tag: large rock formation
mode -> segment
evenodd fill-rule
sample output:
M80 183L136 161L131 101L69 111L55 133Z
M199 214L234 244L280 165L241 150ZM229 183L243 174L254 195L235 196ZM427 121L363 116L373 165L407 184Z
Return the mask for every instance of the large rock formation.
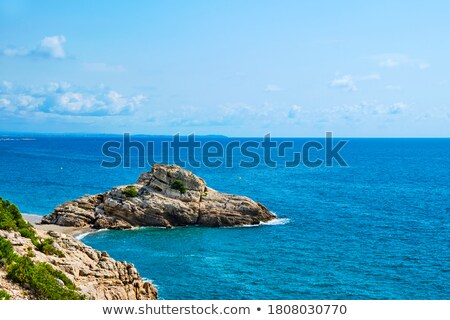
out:
M40 230L36 230L38 236L45 238L51 237L55 248L63 253L63 258L52 255L47 255L37 250L29 238L22 237L19 232L0 230L0 236L8 240L12 245L15 252L21 256L32 256L32 260L38 262L48 262L54 269L61 270L74 283L80 292L88 299L113 300L141 300L157 299L157 291L151 283L143 280L133 265L129 263L117 261L109 257L106 252L100 252L86 245L70 236L52 231L44 232ZM12 299L35 299L33 292L6 279L6 271L0 268L0 287L11 295Z
M142 173L135 185L116 187L103 194L84 196L76 200L67 202L55 208L54 212L44 217L42 221L43 224L55 224L63 226L74 226L79 227L90 226L94 228L123 229L130 228L134 226L160 226L165 227L195 225L216 227L225 226L252 225L268 221L276 217L261 204L255 202L247 197L221 193L207 186L204 180L196 176L191 172L177 166L159 165L154 165L151 172Z

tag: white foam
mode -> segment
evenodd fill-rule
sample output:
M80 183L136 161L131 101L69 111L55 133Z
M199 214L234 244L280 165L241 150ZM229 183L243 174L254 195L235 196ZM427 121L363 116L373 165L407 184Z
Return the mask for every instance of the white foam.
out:
M0 141L34 141L37 139L33 138L0 138Z
M251 225L247 225L235 226L238 227L250 228L253 227L257 227L261 224L249 224Z
M78 240L81 240L88 235L94 232L85 232L87 233L82 233L75 236L74 238Z
M97 233L104 231L108 231L110 229L98 229L98 230L82 233L75 236L73 237L78 240L82 240L84 238L88 235L90 234Z
M276 218L267 222L261 222L258 224L248 224L242 225L228 226L220 227L223 228L246 228L257 227L265 225L285 225L291 222L289 218Z
M129 229L124 229L120 231L124 231L133 230L150 229L167 229L166 227L162 226L133 226ZM178 228L176 227L171 227L174 228Z
M238 225L226 226L221 226L220 229L237 228L246 228L257 227L261 225L259 224L246 224L242 225ZM203 227L201 226L199 225L199 227Z
M272 220L271 220L267 222L261 222L260 225L285 225L291 222L289 218L277 218Z
M153 286L157 289L159 289L159 287L156 283L155 285L155 281L151 279L144 277L142 277L142 280L145 282L151 282Z
M262 226L267 225L285 225L291 222L289 218L276 218L267 222L261 222L258 224L250 224L230 226L226 226L220 227L225 229L228 228L250 228ZM151 229L167 229L166 227L156 226L136 226L129 229L125 229L121 231ZM93 233L97 233L103 231L107 231L110 229L99 229L99 230L83 233L74 237L79 240L80 240L88 235ZM170 229L186 228L186 226L175 226ZM199 225L193 225L192 227L202 227ZM272 213L276 215L273 211Z

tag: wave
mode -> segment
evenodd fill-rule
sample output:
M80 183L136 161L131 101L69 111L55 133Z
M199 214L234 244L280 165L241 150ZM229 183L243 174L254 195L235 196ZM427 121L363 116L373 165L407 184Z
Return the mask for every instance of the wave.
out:
M167 229L166 227L162 226L133 226L129 229L123 229L122 231L132 230L149 229ZM171 228L178 228L183 227L183 226L175 226Z
M258 224L249 224L243 225L229 226L221 227L224 228L246 228L264 226L269 225L285 225L291 222L289 218L280 218L276 217L276 218L267 222L261 222ZM272 212L272 213L276 214L273 212Z
M285 225L291 222L289 218L276 218L267 222L261 222L260 225Z
M97 233L104 231L106 231L109 229L99 229L97 230L86 232L79 234L75 235L74 238L78 240L81 240L87 236L87 235Z
M247 228L258 227L262 224L246 224L242 225L238 225L226 226L222 226L218 229L222 229L237 228ZM198 225L198 227L203 227L199 225Z
M142 280L145 282L149 282L159 291L160 287L155 282L155 281L149 278L141 276ZM158 300L165 300L164 298L159 295L159 292L158 293Z
M291 220L288 218L276 218L267 222L261 222L258 224L250 224L230 226L226 226L220 227L224 229L231 228L250 228L263 226L267 226L284 225L289 224ZM121 231L132 231L150 229L167 229L166 227L158 226L134 226L129 229L125 229ZM90 234L97 233L103 231L107 231L110 229L101 229L93 231L87 232L75 236L76 239L80 240ZM175 226L169 229L170 230L191 227L203 227L199 225L193 225L191 226Z
M38 139L32 138L0 138L0 141L34 141Z
M159 286L155 284L155 280L153 280L149 278L145 277L141 277L143 281L147 282L151 282L152 283L154 287L158 289L159 287Z
M80 240L81 240L88 235L94 232L84 232L86 233L82 233L74 236L75 239Z

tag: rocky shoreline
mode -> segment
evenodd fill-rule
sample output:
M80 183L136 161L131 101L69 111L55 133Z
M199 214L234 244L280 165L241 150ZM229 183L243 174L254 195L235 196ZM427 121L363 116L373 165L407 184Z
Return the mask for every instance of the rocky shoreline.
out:
M54 269L62 271L76 286L81 295L90 300L153 300L158 298L158 293L152 283L142 279L133 264L114 260L105 252L98 251L84 244L70 235L52 230L42 230L34 218L33 224L36 233L42 240L51 239L53 247L62 254L58 256L46 254L36 249L30 239L22 236L19 232L13 231L0 230L0 237L11 243L13 249L18 255L30 257L32 261L48 263ZM28 288L9 281L5 271L0 267L0 288L8 293L12 299L35 299L34 292ZM74 235L84 230L71 229ZM53 228L59 231L68 231L63 229ZM24 218L30 218L29 214Z
M158 293L152 283L142 279L133 264L114 260L105 252L100 252L84 244L74 237L83 233L94 232L99 229L129 229L133 227L152 226L170 228L177 226L187 226L191 225L217 227L256 225L277 218L267 208L247 197L222 193L207 186L205 181L192 173L177 166L154 165L152 171L141 174L136 184L116 187L103 194L87 195L75 200L66 202L56 207L52 213L43 217L25 213L22 217L32 224L37 236L42 240L49 239L53 248L62 254L58 256L45 254L36 249L30 239L15 231L0 230L0 236L10 242L14 251L21 256L30 256L35 263L43 262L64 273L76 286L78 291L87 299L117 300L158 299ZM32 291L8 280L5 270L0 269L0 288L10 294L13 299L35 299Z
M69 227L51 224L43 224L41 223L43 216L32 214L28 214L22 213L23 218L30 223L37 229L46 232L50 231L54 231L68 235L78 239L79 236L86 233L96 232L98 230L88 227Z
M146 172L141 175L135 184L116 187L105 193L94 195L86 195L78 199L66 202L55 208L53 212L42 219L42 224L52 224L69 227L88 227L96 229L126 229L142 226L153 226L170 228L174 226L186 226L193 225L215 227L249 225L255 225L277 218L267 208L247 197L223 193L217 191L207 186L205 181L192 173L177 166L156 164L153 167L151 172Z

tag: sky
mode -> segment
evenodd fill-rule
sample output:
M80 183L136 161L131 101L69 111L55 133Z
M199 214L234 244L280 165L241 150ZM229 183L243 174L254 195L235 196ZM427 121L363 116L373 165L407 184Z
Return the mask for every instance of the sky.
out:
M322 137L327 130L340 137L450 137L450 2L446 1L265 1L261 0L173 1L52 1L0 0L0 132L174 134L219 134L231 136L253 136Z

